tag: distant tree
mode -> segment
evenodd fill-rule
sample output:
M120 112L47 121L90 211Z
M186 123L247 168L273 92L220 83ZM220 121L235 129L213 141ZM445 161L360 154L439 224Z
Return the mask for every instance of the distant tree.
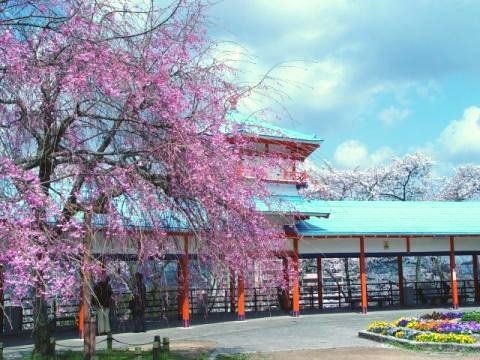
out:
M313 169L311 176L312 187L307 192L314 197L335 200L395 200L399 201L414 200L426 200L430 195L432 180L432 168L434 164L432 159L420 153L406 155L402 158L393 158L390 164L364 169L359 168L343 170L336 169L328 162L318 169Z
M453 176L446 179L444 185L441 189L437 197L441 200L460 201L480 199L480 165L475 165L471 164L457 167L454 172Z
M382 178L379 188L378 198L388 199L401 201L414 200L427 200L431 189L432 179L432 170L434 163L431 158L420 153L406 155L402 158L394 158L392 162L387 168L385 174Z

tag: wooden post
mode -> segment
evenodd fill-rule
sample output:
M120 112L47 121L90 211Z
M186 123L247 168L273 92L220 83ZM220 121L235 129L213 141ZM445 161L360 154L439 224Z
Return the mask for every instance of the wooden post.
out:
M168 337L164 337L163 339L162 350L163 352L168 353L170 352L170 341Z
M401 256L397 256L398 279L399 296L400 300L400 305L403 306L405 305L404 290L404 283L403 264L403 257Z
M3 360L3 344L4 343L0 342L0 360Z
M49 353L52 358L55 358L55 349L56 343L55 338L51 337L50 339L49 348Z
M160 358L160 348L161 350L160 336L156 335L154 338L152 349L152 360L159 360Z
M135 347L135 359L137 360L141 360L142 358L142 351L141 347Z
M230 288L230 311L231 313L235 313L236 309L235 298L235 272L232 270L230 270L230 278L229 282Z
M238 320L245 320L245 286L243 274L239 274L238 277L238 293L237 306Z
M451 283L452 305L452 309L457 309L459 304L458 293L458 288L456 272L455 251L454 236L450 236L450 263Z
M300 313L300 300L299 277L299 267L298 244L298 238L293 239L294 249L294 253L292 257L293 270L292 293L292 299L293 303L292 305L293 313L292 311L294 317L298 317Z
M319 309L323 309L323 278L322 263L322 259L321 257L317 257L317 283L318 299L318 303Z
M113 347L113 337L111 332L108 332L107 335L107 349L108 351L112 351Z
M367 288L366 266L365 255L365 241L363 236L361 237L360 238L360 254L359 258L360 272L361 294L361 301L362 313L366 315L368 307Z
M480 302L480 293L479 274L478 257L475 253L475 255L472 255L473 275L474 288L475 296L475 302L478 303Z
M182 319L183 327L188 328L190 325L190 317L189 294L189 286L188 251L188 236L184 236L184 253L180 259L180 269L181 293L180 297L181 301L181 315Z

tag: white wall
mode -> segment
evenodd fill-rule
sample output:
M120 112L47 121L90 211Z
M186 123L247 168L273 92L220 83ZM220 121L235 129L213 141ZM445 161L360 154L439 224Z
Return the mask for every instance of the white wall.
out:
M410 248L411 252L429 252L450 251L450 242L449 237L439 237L429 238L431 237L418 238L412 237L410 241Z
M323 238L319 239L305 238L299 240L298 245L300 254L317 254L340 253L358 253L359 249L360 243L358 238Z
M480 237L457 237L459 238L455 238L455 251L480 251Z
M360 250L360 241L358 237L352 238L304 238L299 240L299 254L310 254L353 253L357 254ZM407 253L407 245L406 238L373 238L365 237L365 253ZM446 252L450 251L450 237L410 237L410 251L415 253ZM480 237L455 237L455 251L459 252L464 251L476 251L480 252Z
M386 253L405 252L407 251L406 240L405 238L365 238L365 251L369 253Z

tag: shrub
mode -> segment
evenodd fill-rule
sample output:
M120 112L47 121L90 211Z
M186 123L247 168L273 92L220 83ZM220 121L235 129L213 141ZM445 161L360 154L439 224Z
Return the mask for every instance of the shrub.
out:
M473 321L480 323L480 311L471 311L473 312L468 312L464 313L461 319L462 322Z

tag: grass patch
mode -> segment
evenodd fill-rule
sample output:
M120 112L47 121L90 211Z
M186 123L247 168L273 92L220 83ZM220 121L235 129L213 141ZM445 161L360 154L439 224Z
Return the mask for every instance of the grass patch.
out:
M230 355L222 354L216 357L217 360L247 360L249 359L248 355L244 354L234 354Z
M111 351L103 350L96 351L94 356L99 360L135 360L139 357L134 351L115 349ZM208 356L202 353L190 356L185 356L173 352L169 353L160 353L160 360L185 360L187 359L206 360ZM54 359L59 360L83 360L83 352L79 351L57 351ZM25 360L51 360L51 357L36 356L36 355L31 354L22 358ZM151 350L146 350L141 352L141 359L148 360L152 360L153 355Z
M465 348L453 351L447 351L437 350L430 348L424 348L415 344L402 343L392 342L386 342L385 344L401 349L416 352L422 352L433 353L446 354L450 353L459 354L478 354L478 350L473 349L469 348Z

